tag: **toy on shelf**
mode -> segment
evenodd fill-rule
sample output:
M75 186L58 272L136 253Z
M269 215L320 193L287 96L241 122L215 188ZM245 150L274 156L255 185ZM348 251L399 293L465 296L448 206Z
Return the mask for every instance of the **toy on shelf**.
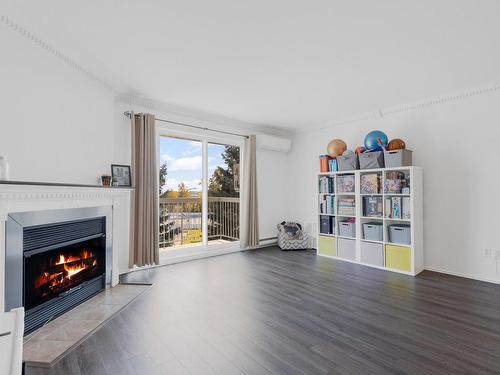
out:
M389 141L388 137L382 130L372 130L364 137L364 146L359 146L352 150L347 148L346 142L341 139L332 139L327 146L327 154L320 155L320 170L322 173L335 172L341 172L361 169L362 170L369 169L386 168L391 169L412 166L412 151L406 148L406 142L402 139L398 138L394 138Z
M393 139L388 143L387 147L387 151L390 151L404 149L406 148L406 146L405 142L401 139Z
M366 148L365 150L365 147L361 146L358 146L355 150L355 154L359 154L365 152Z
M335 139L331 140L327 147L327 151L329 156L333 158L343 154L347 149L347 145L346 144L343 140L338 139Z
M364 143L366 150L371 151L382 151L387 147L388 143L388 139L387 135L383 132L379 130L375 130L368 133L365 138Z

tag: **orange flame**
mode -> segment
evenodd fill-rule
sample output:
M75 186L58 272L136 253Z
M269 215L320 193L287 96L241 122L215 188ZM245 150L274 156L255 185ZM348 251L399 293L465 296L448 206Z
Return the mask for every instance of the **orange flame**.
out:
M66 283L66 282L71 280L73 276L89 268L97 266L97 259L94 259L90 265L89 261L85 262L85 261L94 257L94 253L84 248L79 255L69 255L59 254L58 259L55 265L63 265L63 269L53 273L43 272L35 281L35 287L39 287L44 284L48 283L51 288L55 288Z

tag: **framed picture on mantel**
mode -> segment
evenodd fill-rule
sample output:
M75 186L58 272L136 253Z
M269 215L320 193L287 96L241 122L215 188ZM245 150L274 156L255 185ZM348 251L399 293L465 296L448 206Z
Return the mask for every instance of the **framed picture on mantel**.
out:
M112 164L111 166L112 182L112 186L128 187L132 187L131 178L131 167L128 165L120 165Z

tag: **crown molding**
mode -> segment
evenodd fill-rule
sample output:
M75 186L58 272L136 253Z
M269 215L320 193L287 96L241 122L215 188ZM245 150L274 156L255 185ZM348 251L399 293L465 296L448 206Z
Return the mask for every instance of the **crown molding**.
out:
M393 107L389 107L384 109L379 109L380 117L384 117L390 115L413 111L424 109L428 107L434 106L451 102L461 101L473 97L480 95L487 94L500 90L500 83L493 83L476 87L441 95L439 96L426 98L421 100Z
M31 32L14 21L5 15L0 15L0 24L5 26L31 42L35 45L44 50L58 59L77 72L98 83L115 94L117 91L112 85L95 75L86 69L69 57L47 42L38 37Z
M461 101L477 96L492 93L500 90L500 83L498 82L488 84L464 90L433 97L430 97L416 101L391 107L381 108L375 111L350 117L342 120L330 122L314 128L295 132L295 134L300 134L312 131L318 131L341 125L357 123L372 120L377 120L389 116L409 112L423 110L433 106L454 102Z

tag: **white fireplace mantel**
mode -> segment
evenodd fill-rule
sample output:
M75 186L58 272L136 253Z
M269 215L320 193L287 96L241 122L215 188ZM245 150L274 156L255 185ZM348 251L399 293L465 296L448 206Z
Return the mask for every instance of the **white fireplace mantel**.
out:
M117 285L120 268L126 269L128 260L129 246L129 218L130 196L132 189L126 188L111 188L84 186L42 185L14 183L10 184L4 182L0 183L0 311L4 311L5 281L5 247L6 221L10 213L91 207L111 207L112 211L113 258L112 286Z

